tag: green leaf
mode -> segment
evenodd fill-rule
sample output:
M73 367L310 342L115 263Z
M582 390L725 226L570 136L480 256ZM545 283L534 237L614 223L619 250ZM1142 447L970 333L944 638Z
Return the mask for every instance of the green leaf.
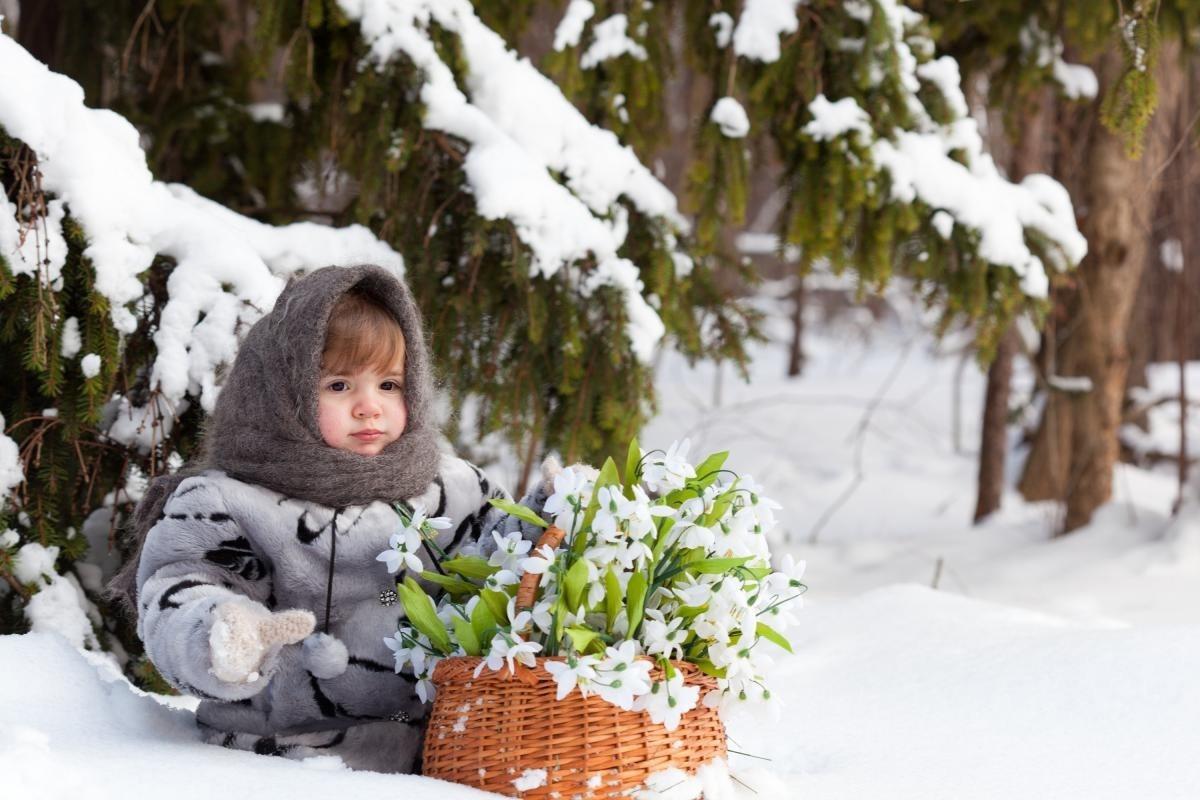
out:
M669 533L675 525L676 521L674 517L661 517L659 524L657 538L652 550L654 563L658 561L669 539Z
M599 638L600 634L597 632L585 627L574 626L565 628L565 632L570 638L573 646L576 651L583 654L589 646Z
M726 677L726 668L718 668L709 659L688 659L694 664L704 673L713 677L720 678Z
M509 620L508 615L508 595L504 593L489 589L483 589L480 593L481 602L486 605L497 625L508 624Z
M490 565L485 559L477 556L459 556L441 562L441 566L446 570L467 578L478 580L484 580L499 570L499 566Z
M595 481L591 500L585 512L581 530L585 531L590 530L592 522L599 507L599 490L607 486L620 486L620 480L615 462L610 456L603 464ZM587 537L582 535L576 535L572 545L572 551L577 555L582 554L586 546Z
M471 624L479 642L490 642L498 625L495 617L487 603L481 598L480 602L476 603L471 613Z
M397 592L403 605L408 619L417 630L424 634L435 648L445 655L452 651L449 636L442 622L437 616L433 602L418 583L411 576L406 576L403 585L397 585Z
M509 514L529 523L542 528L548 528L549 524L534 512L530 509L517 503L507 500L496 498L491 498L488 502L494 506Z
M627 613L629 622L628 635L631 638L636 634L642 620L648 585L647 579L644 573L638 572L631 575L627 588L626 599Z
M697 480L703 488L712 484L718 477L718 472L723 466L729 454L728 450L712 454L703 460L695 469Z
M479 637L474 628L472 622L456 615L453 619L453 624L456 637L459 643L467 654L474 656L482 655L482 648Z
M604 576L606 590L605 599L605 606L608 631L612 631L621 608L622 602L621 590L618 578L611 565Z
M473 595L479 591L480 587L455 576L445 575L431 571L423 571L420 576L425 580L440 586L456 596Z
M757 622L756 631L759 636L767 639L790 653L793 652L791 645L784 636L763 622Z
M626 497L632 499L634 496L633 488L638 482L637 468L641 458L641 451L636 437L631 440L628 450L624 474L625 490Z
M754 558L753 556L732 558L709 558L691 562L684 567L685 572L696 574L723 574L742 566Z
M578 609L582 601L583 594L586 589L588 573L586 560L582 559L577 559L568 570L563 580L563 587L568 611L574 612Z

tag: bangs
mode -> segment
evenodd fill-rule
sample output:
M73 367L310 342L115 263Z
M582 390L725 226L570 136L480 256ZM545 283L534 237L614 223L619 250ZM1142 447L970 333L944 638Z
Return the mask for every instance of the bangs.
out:
M403 374L406 349L403 332L399 324L388 311L370 296L357 290L351 290L342 296L335 305L329 320L321 366L323 372L341 374L354 372L364 368L371 368L380 373L396 372Z

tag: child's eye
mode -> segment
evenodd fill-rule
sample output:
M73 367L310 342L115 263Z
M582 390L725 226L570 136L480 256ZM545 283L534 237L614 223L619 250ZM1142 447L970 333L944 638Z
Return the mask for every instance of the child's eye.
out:
M327 389L331 390L335 392L339 392L344 391L347 387L347 382L339 380L331 382L327 385Z
M387 380L381 383L381 388L385 391L396 391L402 389L402 386L397 381Z

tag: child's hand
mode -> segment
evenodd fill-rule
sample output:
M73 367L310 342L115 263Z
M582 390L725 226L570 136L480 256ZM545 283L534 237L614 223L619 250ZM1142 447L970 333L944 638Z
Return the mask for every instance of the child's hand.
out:
M213 674L221 680L234 683L251 683L259 679L264 662L284 645L300 642L315 629L315 616L308 610L291 610L273 613L261 604L248 600L235 600L220 604L215 611L216 619L211 629L209 638Z

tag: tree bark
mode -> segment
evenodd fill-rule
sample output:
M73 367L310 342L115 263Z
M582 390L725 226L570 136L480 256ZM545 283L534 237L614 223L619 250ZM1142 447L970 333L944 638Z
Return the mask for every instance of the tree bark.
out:
M1006 472L1007 432L1013 363L1018 343L1016 331L1010 327L1002 336L993 363L989 366L981 431L977 499L974 521L978 523L1000 508ZM1055 115L1054 99L1050 90L1043 90L1037 95L1030 111L1022 120L1022 126L1013 143L1010 172L1012 180L1017 181L1032 173L1052 171L1054 150L1052 131Z
M1089 243L1089 252L1077 274L1076 290L1067 302L1068 318L1057 344L1058 375L1089 378L1092 390L1080 394L1050 390L1043 416L1020 486L1027 499L1059 499L1067 501L1064 533L1088 524L1095 510L1111 497L1113 471L1119 452L1118 436L1129 360L1127 332L1134 299L1144 269L1150 238L1149 223L1154 187L1166 154L1163 120L1169 130L1181 83L1177 53L1164 44L1158 72L1160 107L1148 132L1144 155L1138 161L1127 157L1123 141L1094 121L1084 145L1082 195L1075 198L1077 209L1086 210L1081 227ZM1122 65L1120 54L1111 50L1100 57L1097 67L1102 93L1120 73Z
M793 306L792 313L792 336L789 348L787 371L787 377L795 377L800 375L804 364L805 358L803 350L803 314L805 302L805 288L803 275L798 275L796 279L797 285L791 296Z
M1017 332L1011 328L1002 337L994 359L988 370L986 395L984 404L978 479L977 502L973 522L978 523L1000 508L1004 485L1007 444L1008 411L1014 355L1017 348Z

